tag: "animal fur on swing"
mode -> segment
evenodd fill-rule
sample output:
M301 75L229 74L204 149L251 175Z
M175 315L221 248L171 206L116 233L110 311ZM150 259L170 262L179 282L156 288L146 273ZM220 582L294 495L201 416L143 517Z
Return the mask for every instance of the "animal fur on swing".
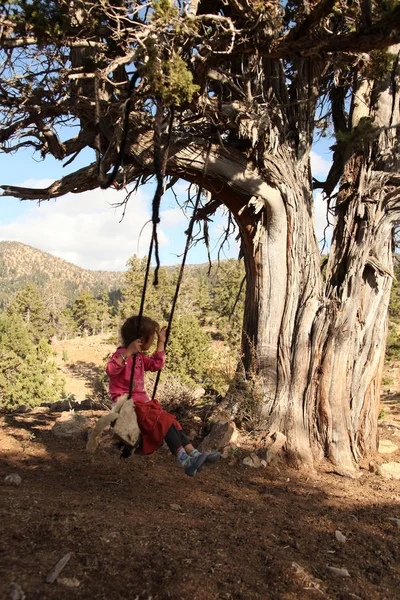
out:
M87 451L94 453L99 444L101 435L108 426L114 424L113 431L114 436L115 436L127 445L133 448L139 439L140 433L133 401L128 399L128 394L124 394L118 398L117 402L112 407L110 413L99 419L96 424L90 436L86 446Z

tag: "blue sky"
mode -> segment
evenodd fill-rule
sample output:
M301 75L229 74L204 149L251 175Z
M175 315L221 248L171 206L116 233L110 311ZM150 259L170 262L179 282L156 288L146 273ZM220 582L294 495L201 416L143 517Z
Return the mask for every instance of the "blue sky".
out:
M151 202L155 186L149 183L132 196L122 221L122 209L114 206L125 198L125 191L96 190L80 194L69 194L62 198L42 203L22 201L9 197L1 197L2 208L0 218L0 240L18 241L63 258L83 268L101 270L124 270L128 258L134 254L145 255L150 241L151 225L146 226L139 240L139 233L151 214ZM21 185L32 187L45 187L56 179L89 163L94 159L92 151L82 152L74 162L65 169L60 162L49 157L43 162L30 150L24 149L13 155L0 153L0 184ZM167 265L179 263L185 243L184 232L187 226L187 220L173 198L172 194L166 194L161 205L161 221L159 233L161 263ZM323 139L315 147L312 154L313 175L319 179L324 179L330 166L329 140ZM316 233L319 240L325 226L325 207L320 194L315 194ZM216 246L226 220L219 210L210 228L212 243L211 247ZM198 244L189 252L188 263L199 263L208 261L204 244ZM225 246L224 257L237 257L238 247L233 236L229 246ZM185 201L187 184L183 180L175 186L178 197Z

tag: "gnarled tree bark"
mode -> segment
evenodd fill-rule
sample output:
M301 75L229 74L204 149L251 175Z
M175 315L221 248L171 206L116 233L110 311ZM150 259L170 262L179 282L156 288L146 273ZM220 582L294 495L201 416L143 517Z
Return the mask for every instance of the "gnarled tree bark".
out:
M286 434L288 455L299 464L309 465L326 456L340 473L353 473L359 459L376 449L380 383L386 334L386 317L392 276L391 231L400 218L399 137L399 46L390 47L395 60L385 62L384 75L374 76L369 64L379 63L370 51L399 43L399 8L366 15L364 3L343 4L343 13L338 17L331 0L314 3L296 2L284 17L278 0L251 2L247 0L209 1L155 5L151 19L140 3L133 1L129 17L119 3L102 2L99 21L89 19L92 9L83 0L59 4L72 19L59 43L60 54L54 52L54 36L35 45L35 23L26 32L4 19L11 32L4 39L3 81L0 100L5 119L0 138L6 152L28 145L61 159L69 158L86 146L96 149L97 162L39 191L3 185L4 195L42 200L103 186L114 166L116 185L137 182L154 173L154 113L164 105L165 125L169 118L168 102L175 105L166 174L197 183L203 180L215 203L227 205L240 228L247 278L243 344L245 369L250 370L255 357L261 396L260 415L271 430ZM310 156L316 119L331 118L337 137L333 166L326 182L317 182L335 206L334 233L325 277L321 274L319 249L314 230ZM13 75L13 51L22 48L33 63L44 55L49 63L49 79L34 68L25 81ZM61 143L57 135L57 119L64 115L78 120L82 129L78 137ZM204 167L210 135L212 146L206 173ZM16 91L24 93L24 104L16 103ZM348 95L353 97L349 116L345 109ZM165 145L169 134L156 131ZM38 88L44 99L38 113ZM56 86L53 72L60 61ZM328 117L322 113L325 103L329 104Z

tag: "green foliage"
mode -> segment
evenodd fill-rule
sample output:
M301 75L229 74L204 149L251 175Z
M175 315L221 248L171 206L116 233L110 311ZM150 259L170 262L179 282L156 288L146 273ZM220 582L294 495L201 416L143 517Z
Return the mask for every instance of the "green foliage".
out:
M161 60L156 49L150 39L147 44L148 48L148 60L144 63L140 69L142 75L147 78L152 87L155 96L161 98L167 106L179 106L187 102L191 102L194 94L199 90L199 86L193 83L193 76L184 60L174 51L168 60Z
M392 284L390 301L389 306L389 318L396 323L400 323L400 260L395 264L394 273L395 277Z
M211 358L210 343L210 339L208 335L200 325L197 319L191 315L184 315L174 321L167 349L168 355L166 366L165 368L166 372L176 375L182 381L188 383L204 383L208 371Z
M73 336L77 335L77 327L76 323L74 319L73 313L71 308L65 308L62 312L58 320L57 327L57 334L60 338L64 338L66 339Z
M228 345L236 347L240 344L245 296L245 285L240 289L245 273L243 262L232 259L220 263L212 280L212 299L211 308L216 316L215 323L217 327L223 334Z
M105 296L100 299L96 299L93 294L85 290L80 295L75 301L72 310L73 317L79 332L83 335L94 334L103 329L104 331L104 323L108 322L109 312Z
M179 18L179 12L178 8L174 6L170 0L153 0L152 6L153 8L153 18L157 19L163 24L168 24L174 19Z
M370 60L365 63L363 70L363 74L368 78L372 80L382 80L392 71L394 63L398 55L389 52L385 49L381 50L375 50L370 52Z
M38 39L39 43L43 43L50 38L58 38L64 35L70 28L70 20L62 4L51 0L16 0L12 5L9 15L16 25L16 31L22 35L30 33L34 35Z
M392 286L389 307L389 325L386 348L386 356L387 360L392 361L400 360L400 260L395 261L394 273L395 277Z
M362 117L357 126L350 131L339 131L336 135L338 142L343 142L351 145L355 149L362 149L366 143L370 142L377 136L378 128L373 123L373 118L369 117Z
M29 284L17 292L8 309L9 314L18 314L23 318L33 341L37 343L42 338L50 339L54 332L54 328L52 324L49 312L46 306L42 295L37 287L33 284Z
M393 323L389 323L389 329L387 338L386 353L386 358L390 361L395 361L400 360L400 342L399 327Z
M32 341L28 330L21 316L15 313L10 315L1 312L0 317L0 407L9 409L20 405L37 406L44 402L52 402L57 400L64 387L64 383L59 377L56 365L50 358L52 351L48 341L42 340L37 344Z
M119 307L121 318L123 320L139 312L142 289L144 281L147 257L140 259L134 254L127 262L128 269L124 274L122 287L121 291L122 297Z

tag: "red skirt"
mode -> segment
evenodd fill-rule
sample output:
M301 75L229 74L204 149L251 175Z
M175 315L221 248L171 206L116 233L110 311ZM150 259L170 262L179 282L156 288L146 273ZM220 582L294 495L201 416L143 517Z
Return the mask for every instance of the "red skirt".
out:
M135 402L135 409L139 427L141 431L142 440L141 451L145 454L150 454L160 448L164 442L165 436L171 425L175 425L178 430L182 430L182 427L173 415L164 411L158 400L151 400L148 402Z

